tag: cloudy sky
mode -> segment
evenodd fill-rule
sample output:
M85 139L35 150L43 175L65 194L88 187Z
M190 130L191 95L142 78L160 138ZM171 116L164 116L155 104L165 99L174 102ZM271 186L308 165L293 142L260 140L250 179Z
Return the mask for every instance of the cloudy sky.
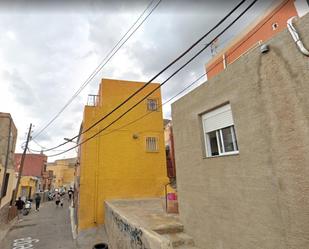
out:
M141 1L67 1L66 4L54 0L52 5L46 1L10 1L0 3L0 112L10 112L19 131L16 150L21 152L21 145L25 139L25 135L30 123L34 124L34 135L62 108L139 16L151 1ZM44 147L50 147L61 143L65 137L71 137L77 134L81 122L83 107L86 103L88 94L96 94L100 78L110 78L141 81L147 81L211 28L220 19L240 1L235 0L227 1L196 1L162 0L155 10L135 33L63 113L43 132L35 140ZM204 65L211 57L210 49L208 49L162 88L163 101L171 97L204 73ZM271 1L261 0L226 34L219 39L219 44L222 46L245 26L258 16L270 6ZM161 82L173 72L181 64L179 63L158 78L155 82ZM212 34L192 52L189 56L184 58L182 62L213 38L216 33ZM164 117L170 118L170 105L165 105L164 110ZM62 158L74 156L74 152L57 157ZM34 149L41 149L33 141L30 147ZM195 86L204 82L205 78L198 82ZM159 1L154 0L152 7ZM149 13L151 7L145 14Z

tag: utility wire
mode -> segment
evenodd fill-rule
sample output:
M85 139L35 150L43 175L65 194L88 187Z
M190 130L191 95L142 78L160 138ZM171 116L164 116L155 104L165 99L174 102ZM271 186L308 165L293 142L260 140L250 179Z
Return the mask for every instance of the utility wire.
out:
M241 46L248 40L259 30L276 14L284 7L286 6L289 1L290 0L286 0L275 12L266 19L265 20L254 32L239 44L225 57L227 58L237 49ZM206 74L213 70L217 65L223 62L223 59L221 59L209 69L208 69L206 73L202 75L196 80L189 85L179 93L177 94L166 102L163 105L170 101L174 98L176 97L194 84L202 77ZM121 127L111 131L102 135L106 135L112 132L120 129L143 118L144 117L151 113L148 113L143 116ZM58 156L56 155L50 155L53 156ZM83 144L81 143L77 145L80 146L78 145Z
M192 82L189 84L175 95L170 98L163 103L159 105L158 104L158 108L160 108L168 103L187 90L195 84L206 75L206 72L205 72ZM104 136L119 130L125 128L125 127L130 125L136 122L153 113L158 113L154 111L150 112L147 112L147 113L132 121L122 126L112 130L107 133L105 133L99 136L99 137ZM55 151L65 151L63 150L52 150ZM29 150L33 151L35 150L31 149ZM40 146L38 143L36 144Z
M211 45L213 41L214 41L224 33L248 11L258 0L253 0L250 5L243 11L226 27L214 38L204 47L200 50L192 57L185 63L172 74L164 81L158 86L156 87L145 96L142 99L132 106L126 111L113 121L103 128L88 138L74 146L68 149L63 152L51 155L48 157L52 157L60 155L65 153L85 143L95 137L103 131L115 123L128 113L148 97L161 87L173 77L180 71L190 63L197 57L207 48ZM83 131L80 135L84 133Z
M207 74L205 73L204 73L201 75L196 79L179 92L175 95L170 98L160 105L157 107L160 108L168 103L184 92L195 84L202 78ZM111 133L119 130L136 122L153 113L157 113L155 112L149 112L132 121L122 126L112 130L107 133L100 135L100 137L103 136L107 135ZM59 151L65 151L63 150L58 150ZM32 148L31 151L34 151ZM56 150L54 150L54 151L58 151ZM40 146L39 143L38 145Z
M195 80L175 95L167 100L163 104L159 105L159 108L163 106L174 99L178 96L184 92L196 83L203 77L208 73L214 69L217 65L223 62L223 59L222 59L215 64L206 72L200 76ZM248 37L232 50L225 58L226 59L227 58L237 49L250 38L267 22L279 11L287 4L289 0L287 0L280 8L262 23L256 30L253 34ZM99 136L99 137L107 135L111 133L119 130L134 123L151 114L155 112L149 112L134 120L122 126L112 130Z
M158 104L158 108L160 108L168 103L184 92L195 84L207 74L205 73L199 76L199 77L189 84L183 89L175 95L170 98L163 103L159 105ZM112 130L99 136L99 137L104 136L119 130L136 122L153 113L158 113L155 111L150 111L152 112L147 112L147 113L132 121L122 126Z
M32 141L37 145L43 149L46 149L46 147L42 146L33 138L29 141Z
M156 0L152 0L147 6L137 19L122 37L114 46L101 62L95 69L81 86L69 100L52 119L41 129L32 137L36 138L54 122L61 114L72 102L79 94L91 81L104 67L121 48L131 37L140 27L153 12L158 6L161 2L163 0L159 0L156 4L150 11L147 15L140 23L125 40L124 39L139 21L146 12L151 6L154 2ZM124 40L124 42L116 49L116 47Z
M286 0L280 7L267 18L264 20L265 21L258 26L260 27L257 27L251 35L250 35L233 49L232 51L228 52L229 53L225 55L225 59L229 58L233 53L235 51L240 47L247 41L269 21L275 15L288 4L290 0ZM215 68L217 68L215 67L224 61L224 59L222 58L210 68L207 70L206 74L207 74Z
M60 147L64 145L90 130L101 122L121 107L125 104L136 95L140 92L152 82L159 76L167 70L178 61L188 53L206 37L212 32L216 29L229 17L247 0L243 0L239 3L222 19L211 29L194 43L186 50L180 55L165 67L158 73L153 77L146 83L136 91L132 94L125 100L108 113L101 118L79 134L71 138L67 141L62 143L57 146L44 150L45 151L49 151ZM208 45L203 48L197 55L182 67L181 68L181 69L176 71L168 80L176 74L185 66L188 64L204 50L211 44L209 42ZM250 8L257 0L250 4ZM166 81L162 84L164 84L168 81ZM213 42L216 38L211 41Z

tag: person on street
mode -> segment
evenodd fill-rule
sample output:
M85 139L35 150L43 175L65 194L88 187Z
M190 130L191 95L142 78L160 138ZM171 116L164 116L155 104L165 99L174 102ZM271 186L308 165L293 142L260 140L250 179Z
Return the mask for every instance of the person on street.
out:
M55 201L57 208L59 206L60 200L61 198L60 193L57 193L55 197Z
M64 197L62 196L60 196L60 203L61 207L63 207L64 199Z
M17 208L17 212L18 220L21 220L20 216L21 216L23 209L25 205L25 203L22 199L21 201L21 197L19 197L15 204L15 205Z
M73 192L72 187L70 187L69 191L68 189L69 200L70 202L74 193L74 190Z
M36 207L36 211L39 211L40 204L41 200L41 197L39 193L36 193L35 200Z

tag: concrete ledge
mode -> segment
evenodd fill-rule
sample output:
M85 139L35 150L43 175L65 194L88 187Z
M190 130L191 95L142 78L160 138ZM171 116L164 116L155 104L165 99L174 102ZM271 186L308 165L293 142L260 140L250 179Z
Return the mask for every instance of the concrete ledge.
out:
M157 228L159 224L162 230L162 224L167 223L169 228L172 222L178 223L176 216L170 216L165 214L161 205L162 199L148 199L144 200L125 200L105 201L105 226L109 242L110 249L136 249L140 248L155 249L172 249L173 247L171 241L153 230Z
M70 216L71 226L72 232L72 236L74 240L77 238L77 228L74 217L75 213L75 209L71 204L69 208Z

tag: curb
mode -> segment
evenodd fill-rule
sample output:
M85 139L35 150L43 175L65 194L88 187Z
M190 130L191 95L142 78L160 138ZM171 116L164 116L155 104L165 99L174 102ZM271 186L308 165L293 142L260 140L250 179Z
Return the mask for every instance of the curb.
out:
M0 242L4 239L11 227L14 226L17 221L17 217L16 217L7 224L4 225L7 226L6 228L2 230L1 228L0 233Z
M76 240L77 236L77 228L76 226L74 217L75 209L74 207L70 206L69 209L70 215L71 227L73 239Z

